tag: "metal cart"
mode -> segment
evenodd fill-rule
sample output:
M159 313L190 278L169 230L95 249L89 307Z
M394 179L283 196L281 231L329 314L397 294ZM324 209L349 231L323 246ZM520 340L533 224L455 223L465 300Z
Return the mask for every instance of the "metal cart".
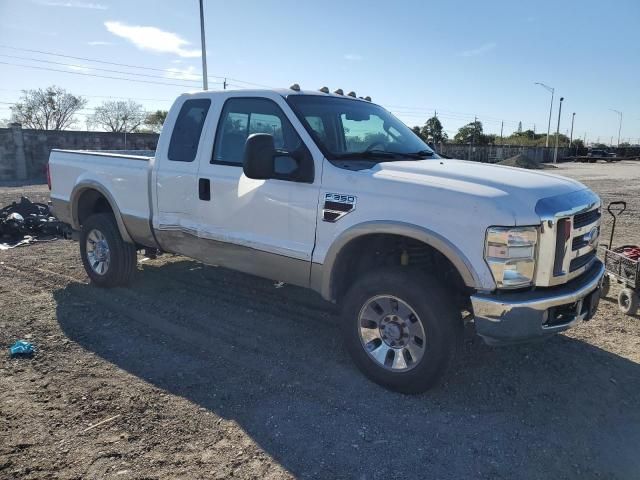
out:
M627 209L626 201L613 201L607 207L607 211L613 217L609 244L600 246L606 269L600 296L604 297L608 294L612 281L616 281L623 287L618 296L618 304L621 311L628 315L635 315L638 309L640 293L640 247L636 245L624 245L613 248L613 241L617 218Z

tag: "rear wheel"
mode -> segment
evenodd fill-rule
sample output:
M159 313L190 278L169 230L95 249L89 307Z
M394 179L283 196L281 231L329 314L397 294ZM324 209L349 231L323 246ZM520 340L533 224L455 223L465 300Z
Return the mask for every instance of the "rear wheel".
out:
M618 304L621 311L627 315L635 315L638 309L638 305L639 301L638 296L635 291L628 288L623 288L620 292L618 296Z
M135 245L125 242L121 236L114 217L110 214L103 213L90 216L83 224L80 236L80 246L82 261L86 271L92 282L101 287L113 287L129 284L135 272L137 263L137 255Z
M343 331L347 348L355 363L368 378L389 389L406 393L416 393L424 391L437 384L454 361L462 339L462 322L450 294L427 275L407 269L383 269L367 274L352 286L345 299L343 309Z

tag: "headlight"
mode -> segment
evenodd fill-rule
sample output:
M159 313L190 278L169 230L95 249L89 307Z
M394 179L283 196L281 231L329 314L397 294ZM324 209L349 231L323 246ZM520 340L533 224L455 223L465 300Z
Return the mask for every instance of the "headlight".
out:
M485 259L492 272L495 281L498 288L518 288L532 285L535 268L536 254L536 246L538 239L538 229L534 227L491 227L487 230L485 248Z

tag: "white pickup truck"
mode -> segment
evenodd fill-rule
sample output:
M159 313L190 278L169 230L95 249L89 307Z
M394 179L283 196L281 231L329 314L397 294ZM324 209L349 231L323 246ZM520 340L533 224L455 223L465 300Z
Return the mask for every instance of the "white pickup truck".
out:
M595 315L604 268L596 256L601 210L599 197L579 182L541 172L441 158L414 133L382 107L352 94L304 91L294 86L286 90L201 92L179 96L169 112L154 157L82 151L53 150L49 163L52 205L56 216L79 231L81 258L93 284L108 287L128 284L136 269L136 252L143 248L176 253L204 262L316 290L327 300L341 305L343 318L341 323L346 346L359 368L375 382L401 392L421 392L434 385L453 362L462 337L463 323L472 319L478 334L490 345L523 341L559 332Z

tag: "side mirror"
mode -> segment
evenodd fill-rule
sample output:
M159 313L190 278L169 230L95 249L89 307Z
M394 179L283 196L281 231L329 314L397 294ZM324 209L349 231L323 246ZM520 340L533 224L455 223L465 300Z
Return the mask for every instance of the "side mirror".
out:
M274 143L273 135L261 133L257 133L249 136L246 141L243 160L243 172L248 178L257 179L269 179L274 177L274 159L277 154Z
M292 152L276 150L273 136L265 133L257 133L249 136L246 141L243 160L243 171L246 177L254 179L276 179L307 183L313 183L315 172L313 159L310 152L304 145Z

